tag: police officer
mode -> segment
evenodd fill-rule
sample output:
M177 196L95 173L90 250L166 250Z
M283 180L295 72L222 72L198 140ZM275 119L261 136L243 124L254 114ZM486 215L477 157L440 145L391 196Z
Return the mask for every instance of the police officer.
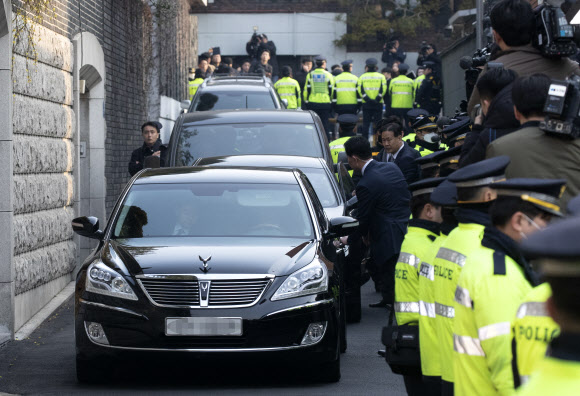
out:
M383 74L378 72L378 61L374 58L370 58L366 60L365 73L359 77L357 88L358 94L362 99L363 119L363 129L361 133L364 137L368 138L371 124L378 121L382 118L382 113L384 100L387 90L386 83L386 79Z
M453 147L444 151L440 151L435 153L434 159L439 165L439 176L444 177L448 176L456 170L459 169L459 160L461 152L461 147Z
M446 144L450 147L454 147L462 145L464 141L466 136L471 130L471 120L468 118L464 118L444 127L442 133L442 142Z
M390 80L390 83L388 93L391 99L391 113L400 117L406 124L407 120L407 112L413 108L414 98L414 85L413 80L407 77L406 74L410 67L405 63L399 65L399 75L396 77Z
M426 77L424 71L425 71L425 67L423 66L419 66L417 70L417 71L418 76L414 79L414 81L415 103L418 108L420 108L420 106L417 102L417 93L422 82L425 78Z
M144 142L141 147L133 151L128 166L128 170L131 176L143 169L146 158L152 156L159 157L161 167L165 166L165 159L167 147L163 145L160 136L160 130L162 126L158 121L148 121L142 125L141 129Z
M453 339L454 299L458 278L468 256L475 250L479 249L484 228L491 224L488 212L489 206L496 196L496 192L489 187L494 182L505 179L505 170L509 163L509 157L504 156L494 158L495 162L487 160L456 171L447 178L457 186L457 199L458 209L454 213L459 225L449 235L440 248L433 263L434 267L435 309L437 334L440 341L440 360L442 380L442 395L452 395L454 378L453 363Z
M418 117L429 116L429 114L425 109L415 108L417 109L412 109L407 112L407 122L405 126L405 135L403 138L404 141L410 142L415 139L415 132L412 125L417 121ZM401 119L401 123L405 121Z
M188 85L189 93L189 100L191 101L195 95L200 85L204 82L205 76L201 69L195 69L194 75L193 72L193 68L189 69L190 73Z
M407 233L401 247L401 251L395 269L395 297L394 310L398 326L410 325L416 327L419 323L420 312L419 295L419 272L421 265L427 257L434 242L440 234L440 224L443 220L441 213L441 206L433 204L430 199L431 192L445 179L441 178L432 178L413 183L409 186L412 196L410 204L411 208L412 220L409 221ZM416 373L403 375L408 395L428 395L433 387L423 383L420 367L416 367Z
M436 156L440 153L438 152L433 153L429 154L416 159L415 158L415 162L420 166L421 170L421 178L424 179L436 177L439 177L439 164L436 160Z
M547 395L568 396L577 395L580 388L580 290L580 246L578 242L580 238L580 223L577 218L571 218L549 226L544 230L536 233L522 243L522 250L528 255L539 259L541 272L553 291L552 297L547 300L546 307L549 314L557 322L561 329L561 334L550 343L550 354L544 358L538 365L537 371L531 376L530 381L517 392L517 396L534 396Z
M438 130L436 122L438 117L432 115L430 116L418 116L412 128L415 130L415 140L408 142L411 146L421 153L422 156L427 155L440 150L440 137L437 132Z
M433 263L440 248L451 232L457 225L453 212L457 204L457 187L446 179L431 192L430 200L432 204L441 206L441 212L443 221L440 225L440 232L436 239L431 243L429 251L420 264L419 281L419 339L421 362L421 370L424 383L430 384L432 395L441 395L441 370L439 354L440 346L440 341L437 334L436 325L435 296L435 272Z
M361 99L358 94L357 89L358 79L356 75L352 74L353 60L346 60L341 63L343 72L334 77L335 87L333 97L333 103L334 111L339 115L348 113L351 114L356 114L361 101Z
M288 109L296 109L301 107L301 96L300 87L298 82L292 78L292 70L290 66L283 66L281 72L283 77L277 81L274 85L274 87L281 99L286 99L288 103L287 106Z
M535 274L523 256L518 244L532 234L547 226L553 216L562 216L558 203L566 180L528 179L521 178L491 184L498 197L489 210L493 226L486 227L481 243L482 247L472 252L466 259L457 283L453 342L455 350L454 356L455 394L459 396L476 394L495 395L505 395L513 393L514 385L512 366L511 322L516 313L519 303L537 282Z
M334 164L338 164L338 157L340 153L345 151L344 147L344 143L356 134L356 129L358 120L358 116L351 114L345 113L347 114L342 114L337 117L337 121L339 125L339 138L329 143L332 158ZM352 170L351 173L352 176Z
M321 55L315 58L316 68L309 73L306 78L305 87L303 93L304 103L307 109L313 111L318 114L321 119L325 129L329 137L331 132L329 120L331 114L332 100L334 89L334 78L331 73L325 70L326 62L326 58Z
M427 110L432 114L439 114L441 107L441 79L434 70L435 63L429 61L425 63L425 77L418 87L416 94L416 100L419 106Z

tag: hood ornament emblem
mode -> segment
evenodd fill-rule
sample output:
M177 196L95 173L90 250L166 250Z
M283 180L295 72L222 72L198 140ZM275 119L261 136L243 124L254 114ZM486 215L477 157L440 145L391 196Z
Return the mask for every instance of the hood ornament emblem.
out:
M206 273L210 271L211 269L212 268L208 266L208 262L211 260L212 256L210 255L208 258L204 259L200 256L198 256L200 261L202 261L203 265L203 267L198 268L204 273Z

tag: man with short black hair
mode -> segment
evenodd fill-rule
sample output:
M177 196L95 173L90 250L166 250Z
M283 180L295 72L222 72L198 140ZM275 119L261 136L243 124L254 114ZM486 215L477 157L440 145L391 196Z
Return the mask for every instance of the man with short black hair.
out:
M160 130L162 126L158 121L148 121L142 125L141 129L144 142L143 146L133 151L131 157L128 167L128 170L131 176L135 175L138 172L143 169L146 158L151 156L158 157L160 162L161 167L165 166L166 146L162 144L160 137Z
M476 85L480 93L481 108L482 116L476 118L472 131L468 134L462 147L462 152L459 165L463 167L485 159L485 152L487 147L491 142L516 130L520 126L514 115L512 97L511 93L512 87L512 83L516 80L517 76L513 70L498 67L494 68L484 75L478 80Z
M313 62L311 57L304 57L301 62L301 65L300 70L295 73L294 77L298 82L300 86L302 92L304 89L306 78L308 74L312 69L313 65Z
M277 81L274 85L276 91L280 97L280 99L285 99L287 102L287 109L296 109L301 107L301 94L299 85L297 81L292 78L292 70L290 66L283 66L281 72L283 77Z
M515 81L512 91L515 116L519 121L521 125L520 129L493 142L487 147L486 156L488 158L504 155L511 157L511 162L506 171L506 176L510 178L523 177L531 177L543 179L565 178L567 182L567 188L562 198L562 205L565 205L570 198L580 194L580 139L569 140L560 138L546 133L538 127L543 118L543 106L547 98L551 80L545 74L535 74Z
M543 57L538 49L534 48L531 43L535 27L535 16L529 1L525 0L503 0L496 3L492 9L490 16L494 39L501 51L494 62L502 63L504 68L514 70L521 78L537 73L544 73L552 78L563 80L573 74L580 75L580 70L577 63L567 58L552 59ZM478 88L475 86L468 105L468 112L474 119L473 109L480 101ZM481 79L488 70L487 65L480 75Z
M273 75L273 68L268 62L270 59L270 54L269 50L265 49L261 53L260 58L260 62L255 63L252 68L252 73L262 74L271 79Z
M349 240L362 237L370 246L371 256L378 268L379 275L382 279L381 287L383 296L381 301L370 306L377 307L384 307L394 302L394 270L410 214L409 204L410 200L410 194L403 174L395 164L377 162L371 158L371 148L368 140L361 136L355 136L346 141L344 145L350 167L356 172L360 172L362 176L356 188L356 195L358 199L358 213L359 227L358 232L346 238L341 238L341 242L347 244Z
M381 140L383 148L377 156L377 160L383 162L393 162L400 168L408 184L412 184L420 179L420 166L414 161L422 155L416 150L410 147L408 143L403 141L403 129L401 124L392 123L387 125L380 125L379 130L381 134Z

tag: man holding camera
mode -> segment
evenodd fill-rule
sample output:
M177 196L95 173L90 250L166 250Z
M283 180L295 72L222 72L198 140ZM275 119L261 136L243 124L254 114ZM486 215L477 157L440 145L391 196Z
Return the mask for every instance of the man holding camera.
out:
M401 63L405 62L406 57L406 53L400 47L399 40L395 39L385 44L383 48L383 53L381 59L388 67L392 67L392 66L395 61L399 61Z
M531 6L527 0L502 0L495 5L490 14L491 23L493 30L494 41L500 48L499 56L493 61L502 63L504 68L513 70L521 77L526 77L536 73L543 73L550 77L563 80L573 74L580 75L578 64L566 58L553 59L543 57L540 51L532 46L532 39L535 33L535 17ZM475 86L468 105L468 113L473 116L473 109L480 102L479 93ZM481 76L488 71L487 65L482 71Z

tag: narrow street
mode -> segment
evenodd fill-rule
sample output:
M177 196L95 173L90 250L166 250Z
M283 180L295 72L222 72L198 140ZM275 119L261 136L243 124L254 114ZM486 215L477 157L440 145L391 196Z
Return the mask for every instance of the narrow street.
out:
M292 362L280 362L281 366L259 367L253 364L246 367L224 367L219 364L208 365L196 363L195 368L163 364L155 366L156 362L140 362L134 367L120 367L113 380L101 385L86 385L77 383L75 375L75 361L73 319L73 298L68 300L26 340L10 342L0 350L0 392L12 394L81 394L85 395L110 394L162 394L167 392L189 394L193 391L199 394L273 394L298 394L391 395L396 396L405 394L402 377L392 374L385 362L375 353L380 346L380 333L386 319L386 310L368 308L368 303L376 301L378 297L369 281L363 288L363 318L361 323L348 325L348 350L342 357L342 380L334 384L314 383L308 380L300 368L292 367ZM262 375L256 375L257 370L262 371Z

